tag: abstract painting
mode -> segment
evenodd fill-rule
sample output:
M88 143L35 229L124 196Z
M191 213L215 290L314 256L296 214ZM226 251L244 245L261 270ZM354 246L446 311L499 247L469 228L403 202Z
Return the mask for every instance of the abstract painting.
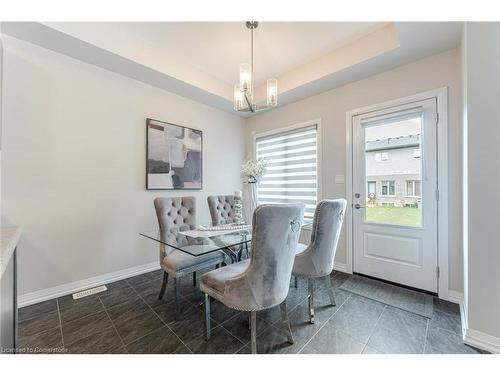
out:
M202 189L202 131L152 119L147 119L147 154L146 177L146 188L149 190L161 189L162 190L187 190Z

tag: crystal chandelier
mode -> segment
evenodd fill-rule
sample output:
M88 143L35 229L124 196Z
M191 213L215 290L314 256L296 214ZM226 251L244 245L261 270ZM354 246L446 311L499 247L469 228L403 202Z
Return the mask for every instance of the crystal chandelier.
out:
M253 79L253 70L254 66L253 61L253 52L254 48L253 41L253 34L259 23L255 21L246 21L246 27L251 31L251 64L245 63L240 64L240 68L239 83L234 85L234 110L241 112L255 112L271 108L277 106L277 79L271 78L267 80L267 104L258 106L254 101L253 94L254 94Z

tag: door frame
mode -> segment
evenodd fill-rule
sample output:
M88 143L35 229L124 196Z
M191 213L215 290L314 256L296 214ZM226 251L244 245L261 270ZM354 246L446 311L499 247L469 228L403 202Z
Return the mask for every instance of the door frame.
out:
M449 255L448 232L448 110L448 87L444 87L432 90L401 98L351 110L346 112L346 195L347 203L345 226L346 224L346 243L347 247L346 268L348 273L353 273L353 256L354 246L352 205L353 207L353 139L352 135L353 117L359 115L429 99L435 99L438 116L436 120L437 132L437 189L436 193L438 198L437 205L437 253L437 262L439 270L438 281L438 295L440 299L449 300L449 278L448 259Z

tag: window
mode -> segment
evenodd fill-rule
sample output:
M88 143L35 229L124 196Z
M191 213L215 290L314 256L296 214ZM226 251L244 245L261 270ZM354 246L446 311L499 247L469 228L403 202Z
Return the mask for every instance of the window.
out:
M377 162L384 161L388 160L389 158L389 153L387 152L377 152L375 155L375 159Z
M393 181L382 181L382 196L394 196L395 194L395 181L391 180Z
M421 181L419 180L407 180L406 183L406 195L409 196L413 196L420 197L421 195Z
M370 197L371 195L374 196L376 195L376 182L374 181L368 181L367 192L367 196Z
M416 158L420 158L421 156L421 149L419 148L415 149L413 151L413 157Z
M276 133L268 136L256 137L256 158L267 160L267 172L259 183L257 191L259 204L272 203L294 203L301 202L305 204L305 220L312 221L317 201L318 178L317 171L317 124L298 129Z

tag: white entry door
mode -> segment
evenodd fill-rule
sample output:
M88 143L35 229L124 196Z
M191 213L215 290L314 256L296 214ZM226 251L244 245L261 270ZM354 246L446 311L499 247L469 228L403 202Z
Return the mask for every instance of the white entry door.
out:
M380 111L357 115L353 119L353 244L354 251L353 264L354 272L437 293L438 280L437 269L437 192L436 99L429 99Z

